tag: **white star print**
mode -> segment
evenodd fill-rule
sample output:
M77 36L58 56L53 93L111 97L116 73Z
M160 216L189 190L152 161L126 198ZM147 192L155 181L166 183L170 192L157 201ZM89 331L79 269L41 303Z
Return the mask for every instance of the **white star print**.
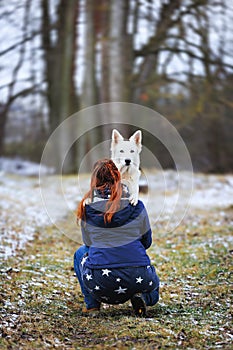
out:
M140 285L143 280L140 275L137 279L136 277L136 283L140 283Z
M86 277L88 281L91 279L92 279L92 275L88 274L86 274Z
M150 287L153 283L153 281L150 281L149 283Z
M107 269L102 269L102 273L103 271L102 276L107 275L105 276L109 276L109 273L112 271Z
M119 278L117 278L116 281L119 282L122 280Z
M85 262L88 258L88 256L87 256L83 257L83 258L81 262L82 267L83 266Z
M148 270L150 267L150 265L148 265L147 268Z
M117 290L113 290L119 294L123 294L127 292L124 292L128 289L126 288L122 288L120 285L119 288Z
M96 290L100 290L100 287L96 285L94 289Z

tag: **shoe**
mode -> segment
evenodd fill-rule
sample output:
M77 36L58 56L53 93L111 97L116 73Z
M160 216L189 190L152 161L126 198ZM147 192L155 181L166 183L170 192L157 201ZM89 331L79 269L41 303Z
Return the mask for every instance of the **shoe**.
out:
M93 308L87 309L85 306L82 310L82 313L88 315L95 315L99 313L100 309L101 308Z
M134 310L136 316L142 317L146 316L146 305L144 300L141 294L135 294L131 299L132 306Z

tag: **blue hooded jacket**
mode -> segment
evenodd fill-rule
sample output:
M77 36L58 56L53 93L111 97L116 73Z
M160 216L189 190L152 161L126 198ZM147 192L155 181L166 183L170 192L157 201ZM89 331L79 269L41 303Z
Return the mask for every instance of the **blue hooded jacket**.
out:
M139 200L137 206L132 206L127 199L122 199L120 209L114 214L110 223L104 223L104 216L107 200L102 198L85 206L85 220L82 220L81 226L82 232L83 242L89 247L88 256L84 265L90 268L113 268L134 266L134 267L150 265L150 260L146 252L152 242L152 233L147 212L142 201Z

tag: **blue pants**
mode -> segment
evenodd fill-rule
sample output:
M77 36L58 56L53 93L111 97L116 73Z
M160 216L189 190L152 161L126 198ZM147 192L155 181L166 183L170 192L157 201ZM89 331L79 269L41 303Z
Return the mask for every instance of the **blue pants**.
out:
M135 293L141 293L147 305L150 306L155 305L159 299L159 279L153 266L106 269L88 269L83 262L83 258L88 252L88 247L82 246L74 253L74 267L81 289L87 309L94 308L99 308L101 302L112 304L118 304L123 303L131 298Z

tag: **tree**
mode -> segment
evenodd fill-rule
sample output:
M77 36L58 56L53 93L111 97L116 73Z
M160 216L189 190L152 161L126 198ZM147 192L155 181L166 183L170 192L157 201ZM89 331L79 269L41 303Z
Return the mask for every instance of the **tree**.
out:
M16 5L13 0L8 4L9 8L7 9L3 7L1 8L0 19L5 21L7 23L13 22L13 18L15 17L15 11L18 12L18 17L22 19L22 25L17 28L19 31L19 35L20 39L16 40L13 44L9 45L7 41L4 42L5 46L0 53L2 60L1 70L4 76L4 71L8 71L8 76L7 83L0 86L0 90L4 91L5 98L0 104L0 155L4 154L4 149L5 127L7 122L8 114L12 106L18 98L23 98L34 94L39 93L39 84L34 80L33 71L29 71L29 76L25 80L25 84L22 84L20 77L21 72L24 64L27 59L26 56L26 44L32 42L38 35L38 31L30 27L30 17L32 9L30 0L24 0L21 5ZM9 62L9 58L14 52L14 58L11 62L11 69L8 68L7 63Z
M78 103L74 80L75 74L76 44L76 26L78 7L79 3L75 0L60 0L57 6L57 18L56 23L52 23L49 12L50 0L41 0L42 16L42 24L41 29L43 41L43 45L45 69L45 79L47 83L47 98L49 109L50 132L56 129L57 126L69 116L77 110ZM63 154L63 150L69 142L69 133L73 130L67 130L61 134L54 151L54 156L57 156L56 163L59 168L64 160L59 157ZM73 158L70 153L62 169L66 172L72 171L74 167ZM55 31L55 39L52 38L52 31Z
M148 82L151 82L151 78L155 77L158 70L159 58L159 54L167 40L169 36L169 31L176 25L178 20L177 15L174 20L175 13L180 9L181 5L181 0L169 0L171 1L162 2L159 12L158 19L156 23L153 36L150 39L149 37L147 42L141 49L136 51L136 56L143 57L142 63L140 65L139 70L138 68L139 73L135 80L135 86L133 99L136 103L140 100L140 96L145 88Z
M10 80L0 88L7 92L7 98L1 102L1 120L0 124L1 142L4 137L4 127L10 107L19 97L40 94L41 103L48 106L50 134L69 116L75 112L86 107L105 102L122 101L139 103L157 110L166 115L185 134L189 126L198 129L198 119L203 118L206 131L202 134L205 140L206 157L211 164L211 170L221 157L221 146L219 141L225 133L224 123L229 123L229 118L225 119L226 109L228 115L232 113L232 106L229 96L230 85L232 70L232 53L229 47L230 40L228 23L232 13L228 0L221 1L215 0L162 0L158 1L144 0L101 0L97 1L85 0L24 0L19 3L14 0L9 0L8 4L4 4L0 17L2 21L9 17L10 26L14 21L13 11L23 20L14 22L18 25L22 23L19 36L9 46L5 45L0 53L6 62L11 52L18 57L12 61ZM109 107L109 113L96 116L100 124L105 122L106 126L87 133L80 139L77 148L73 147L66 160L64 171L68 172L74 169L77 158L81 158L100 141L109 139L114 121L124 123L124 116ZM76 130L71 130L65 134L60 135L56 148L57 164L61 164L60 155L69 141L71 133ZM23 86L20 76L28 61L31 61ZM40 12L36 18L33 11L39 3ZM31 60L28 54L28 47L34 45L36 50L31 49ZM88 121L84 120L77 128L82 129ZM193 135L191 139L194 149L196 145ZM217 44L213 46L213 36ZM36 62L33 56L37 55ZM31 68L34 63L36 68ZM43 56L39 56L42 50Z
M100 30L100 40L101 50L100 55L101 57L99 87L100 102L124 102L131 101L132 94L131 81L133 66L133 56L132 35L128 33L128 25L130 13L130 0L110 1L103 0L100 10L102 13L102 24ZM110 138L113 123L116 121L124 123L124 116L117 113L115 104L113 111L110 105L108 115L102 116L102 122L107 123L103 129L102 139L106 139Z

